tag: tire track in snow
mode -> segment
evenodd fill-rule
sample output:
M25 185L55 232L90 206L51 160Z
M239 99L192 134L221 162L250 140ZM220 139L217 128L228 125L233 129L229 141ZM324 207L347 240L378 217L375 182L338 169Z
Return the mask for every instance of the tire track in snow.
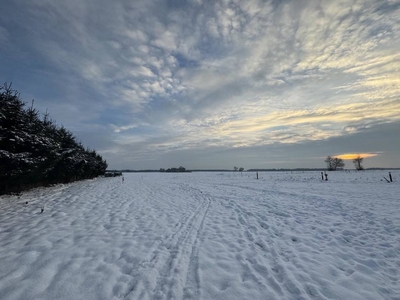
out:
M201 200L201 202L192 213L185 216L176 225L172 233L154 243L149 253L148 258L139 265L136 277L138 278L129 292L125 295L124 299L176 299L191 298L198 299L200 296L200 280L198 263L199 243L199 234L202 229L204 220L206 216L211 202L209 198L197 190L189 187L189 191L192 195L194 190L194 197Z
M185 288L184 289L184 299L201 299L201 286L200 282L199 261L199 254L201 239L200 235L203 229L204 221L206 217L211 204L211 197L204 195L201 196L206 198L207 202L207 207L204 214L201 218L201 222L198 229L196 233L195 242L194 241L189 261L189 267L187 272ZM200 190L196 189L196 191L202 193Z
M245 269L251 272L251 273L254 278L263 288L272 287L277 295L283 296L286 289L290 294L299 296L302 292L297 286L286 269L281 256L282 251L272 238L273 234L270 229L263 226L264 222L260 217L244 208L240 205L233 201L230 201L230 205L236 213L238 222L244 231L244 235L250 243L251 247L254 252L260 252L272 262L271 275L269 269L259 262L256 257L252 257L241 259L242 263L245 263ZM267 243L261 241L258 237L258 229L267 230L270 234Z

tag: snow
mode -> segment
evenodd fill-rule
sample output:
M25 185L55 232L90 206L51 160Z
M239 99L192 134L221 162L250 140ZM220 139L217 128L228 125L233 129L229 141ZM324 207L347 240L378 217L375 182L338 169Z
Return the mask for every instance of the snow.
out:
M391 171L395 182L389 184L382 177L388 178L388 171L366 171L362 172L330 172L327 182L320 180L320 172L261 172L257 181L254 173L125 173L123 184L120 177L95 179L47 188L35 189L20 196L0 196L0 299L375 299L400 299L400 171Z

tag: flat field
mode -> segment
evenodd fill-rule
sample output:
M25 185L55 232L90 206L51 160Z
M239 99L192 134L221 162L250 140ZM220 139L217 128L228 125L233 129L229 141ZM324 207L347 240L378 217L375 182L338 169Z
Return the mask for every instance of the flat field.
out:
M319 172L262 172L258 181L253 173L184 173L180 174L154 173L124 173L124 184L120 178L103 178L29 191L18 198L14 196L0 196L0 299L250 299L400 299L400 171L393 171L394 182L389 184L382 177L388 178L386 171L330 172L327 182L321 180Z

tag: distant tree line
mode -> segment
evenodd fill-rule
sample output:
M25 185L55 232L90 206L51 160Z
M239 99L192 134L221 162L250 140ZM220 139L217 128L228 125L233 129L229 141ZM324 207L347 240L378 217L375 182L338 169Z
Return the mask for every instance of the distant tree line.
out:
M125 173L146 173L159 172L159 170L155 170L154 168L154 170L150 169L139 170L123 169L124 170L119 170L120 172ZM115 172L112 170L107 170L107 172Z
M74 137L72 133L62 126L57 126L54 120L50 119L47 112L41 117L39 111L32 106L26 108L26 104L20 98L18 92L12 89L10 85L5 84L0 89L0 194L20 191L39 186L60 183L64 183L91 178L104 174L108 165L104 159L93 150L87 149Z
M278 172L297 171L323 171L327 169L323 168L281 168L275 169L277 168L273 168L271 169L248 169L247 172Z
M185 167L180 166L179 168L167 168L169 169L160 168L159 172L190 172L185 170L187 169L183 168Z

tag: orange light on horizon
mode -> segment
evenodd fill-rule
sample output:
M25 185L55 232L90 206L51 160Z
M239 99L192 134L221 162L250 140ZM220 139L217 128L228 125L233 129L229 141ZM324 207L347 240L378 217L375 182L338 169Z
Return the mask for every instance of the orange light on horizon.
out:
M345 160L353 160L359 156L362 156L360 157L365 158L374 157L378 155L377 153L344 153L346 154L342 154L334 156L335 158L339 158Z

